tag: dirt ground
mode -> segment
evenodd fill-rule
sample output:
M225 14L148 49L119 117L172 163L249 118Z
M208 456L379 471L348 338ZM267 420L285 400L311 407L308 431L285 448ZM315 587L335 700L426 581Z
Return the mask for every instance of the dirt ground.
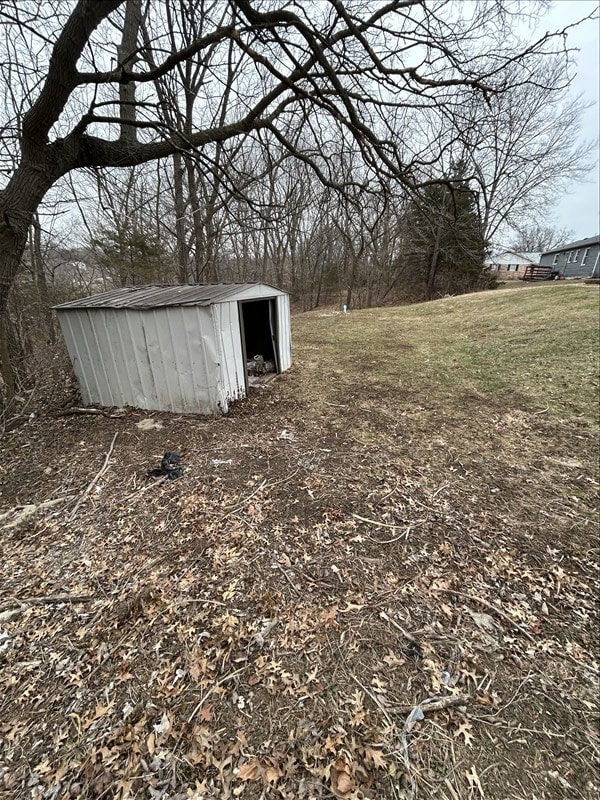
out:
M522 798L594 798L598 796L597 525L597 427L592 415L550 413L519 401L518 386L509 405L475 385L468 391L404 383L383 378L376 361L348 348L336 373L333 355L344 341L329 334L336 319L306 314L296 326L296 360L293 369L234 408L228 417L209 419L128 410L82 415L58 401L2 438L0 617L0 796L8 798L339 798ZM172 449L182 453L183 476L175 480L145 476ZM399 357L412 358L410 341L397 341Z

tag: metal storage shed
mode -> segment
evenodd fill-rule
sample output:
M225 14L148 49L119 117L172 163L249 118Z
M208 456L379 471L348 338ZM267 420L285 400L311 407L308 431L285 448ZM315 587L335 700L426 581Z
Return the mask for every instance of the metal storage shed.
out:
M230 402L246 396L249 380L247 364L256 354L273 363L277 374L291 367L291 335L289 297L286 293L263 283L131 287L119 289L54 306L78 381L84 403L108 406L130 406L152 410L209 414L227 413Z

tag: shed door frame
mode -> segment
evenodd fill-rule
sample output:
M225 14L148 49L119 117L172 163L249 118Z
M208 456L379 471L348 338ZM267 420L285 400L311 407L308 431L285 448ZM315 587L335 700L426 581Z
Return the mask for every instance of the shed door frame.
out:
M266 298L256 298L240 301L238 301L240 331L244 364L244 375L246 390L248 392L248 377L247 366L248 358L244 322L244 306L253 302L268 301L269 323L274 358L277 375L281 372L278 335L278 318L277 297L268 297Z

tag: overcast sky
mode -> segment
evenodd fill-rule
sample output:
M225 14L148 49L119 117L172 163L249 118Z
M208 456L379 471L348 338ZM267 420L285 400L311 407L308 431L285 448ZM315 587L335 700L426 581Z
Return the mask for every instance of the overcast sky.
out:
M577 74L572 88L573 94L582 94L587 102L593 103L593 107L586 111L583 120L582 135L585 140L595 140L597 157L598 151L600 102L599 93L600 69L600 23L598 19L600 12L600 3L595 0L555 0L549 13L540 20L538 32L561 28L595 11L596 19L587 21L570 32L568 42L570 47L580 49L575 55L577 63ZM570 194L562 199L551 212L551 221L559 228L565 227L573 230L575 240L590 237L600 233L600 190L598 161L589 175L589 182L573 186ZM558 125L567 121L557 120Z

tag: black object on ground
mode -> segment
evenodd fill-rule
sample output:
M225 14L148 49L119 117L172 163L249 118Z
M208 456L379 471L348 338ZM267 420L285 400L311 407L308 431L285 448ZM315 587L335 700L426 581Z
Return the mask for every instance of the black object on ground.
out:
M153 469L148 471L147 476L148 478L166 476L170 479L175 479L181 476L183 472L183 468L180 464L181 455L176 452L166 452L162 458L160 468Z

